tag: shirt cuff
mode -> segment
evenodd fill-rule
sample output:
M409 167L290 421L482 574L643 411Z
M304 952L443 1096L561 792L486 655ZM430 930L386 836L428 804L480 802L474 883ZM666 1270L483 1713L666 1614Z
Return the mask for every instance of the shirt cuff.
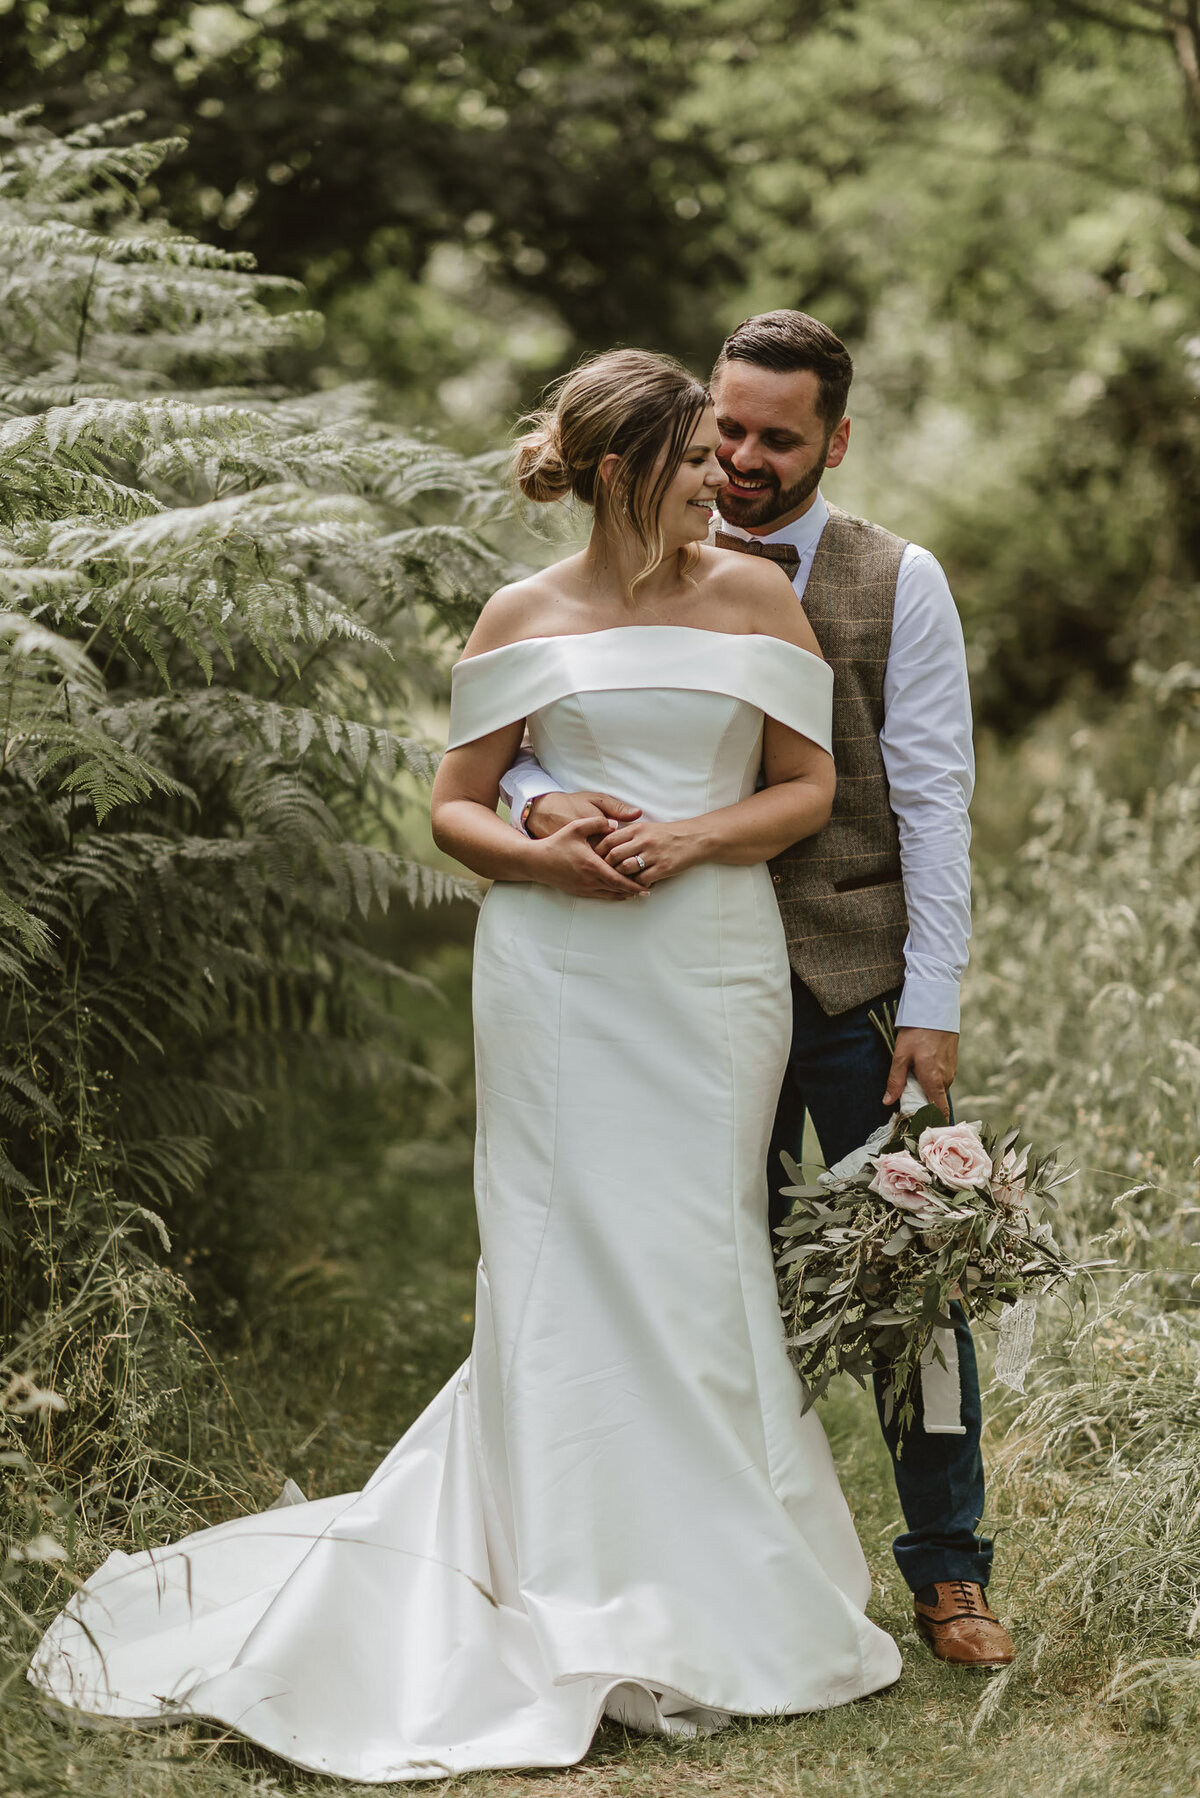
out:
M532 757L524 758L507 772L500 784L501 794L510 807L510 823L523 834L528 835L521 822L521 813L527 804L544 794L564 790Z
M896 1028L919 1028L955 1032L960 1031L960 984L953 979L936 979L910 975L905 979L896 1017Z

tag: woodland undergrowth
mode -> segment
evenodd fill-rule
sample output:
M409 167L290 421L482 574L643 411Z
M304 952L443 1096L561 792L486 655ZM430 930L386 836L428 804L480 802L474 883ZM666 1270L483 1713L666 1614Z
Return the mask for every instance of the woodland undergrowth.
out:
M1057 1144L1078 1172L1061 1192L1056 1230L1079 1259L1109 1262L1069 1316L1053 1306L1043 1318L1028 1397L1008 1404L993 1392L992 1488L1006 1520L1006 1553L1021 1552L1048 1603L1024 1665L1087 1645L1097 1667L1107 1668L1112 1697L1165 1684L1187 1694L1192 1715L1200 1694L1200 1315L1200 1052L1196 1030L1195 972L1200 930L1200 669L1182 656L1165 667L1137 666L1130 693L1115 707L1063 703L1018 746L983 758L972 965L965 996L963 1113L1016 1120L1041 1145ZM1185 630L1159 633L1186 652Z
M393 827L399 773L428 776L433 762L412 716L443 690L448 650L504 566L481 531L506 505L487 469L374 421L367 387L302 392L287 383L288 358L321 328L293 284L152 221L140 203L177 142L127 144L129 120L56 138L19 114L0 122L0 1047L0 1412L5 1618L16 1627L38 1608L43 1580L93 1559L104 1541L147 1541L263 1496L275 1473L245 1446L210 1345L243 1288L264 1156L295 1124L294 1102L316 1069L329 1091L426 1087L435 1076L398 998L418 977L378 944L380 918L470 892L406 855Z

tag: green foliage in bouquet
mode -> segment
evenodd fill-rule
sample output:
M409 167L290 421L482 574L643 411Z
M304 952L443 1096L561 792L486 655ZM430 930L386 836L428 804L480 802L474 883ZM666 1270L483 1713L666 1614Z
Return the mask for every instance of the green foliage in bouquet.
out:
M1017 1129L1000 1135L970 1123L947 1124L939 1108L929 1104L884 1126L860 1149L808 1186L792 1158L783 1157L795 1184L785 1190L794 1206L777 1233L784 1239L778 1260L781 1299L792 1358L808 1389L806 1407L822 1395L835 1373L847 1371L862 1385L877 1365L885 1371L884 1409L906 1429L914 1419L914 1385L936 1329L954 1327L949 1305L960 1299L970 1316L993 1319L1027 1293L1040 1294L1072 1279L1079 1269L1065 1257L1047 1222L1034 1220L1029 1202L1053 1203L1053 1189L1071 1174L1058 1172L1054 1154L1038 1158L1017 1146Z

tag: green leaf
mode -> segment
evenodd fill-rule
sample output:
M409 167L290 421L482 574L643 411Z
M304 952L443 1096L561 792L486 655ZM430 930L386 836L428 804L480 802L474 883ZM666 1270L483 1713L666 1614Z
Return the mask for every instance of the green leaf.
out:
M905 1128L905 1135L915 1143L925 1128L944 1127L948 1122L947 1116L936 1105L928 1104L921 1108L909 1119Z
M781 1196L808 1201L820 1201L828 1197L827 1189L817 1184L798 1185L780 1188Z
M790 1345L796 1347L802 1347L822 1339L832 1331L838 1322L837 1314L835 1313L796 1336L789 1338Z

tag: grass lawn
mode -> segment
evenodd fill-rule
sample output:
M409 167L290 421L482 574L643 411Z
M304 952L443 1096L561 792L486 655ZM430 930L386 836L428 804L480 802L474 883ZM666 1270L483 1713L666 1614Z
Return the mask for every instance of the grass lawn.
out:
M606 1724L583 1765L564 1772L485 1774L399 1790L470 1793L476 1798L563 1792L643 1798L711 1793L888 1798L1078 1798L1093 1794L1183 1798L1200 1790L1200 1738L1157 1697L1107 1701L1117 1659L1105 1641L1080 1641L1050 1575L1054 1505L1027 1467L996 1484L993 1526L998 1539L994 1598L1023 1651L1011 1674L989 1677L952 1671L936 1664L913 1630L907 1598L888 1550L898 1519L891 1471L869 1398L850 1386L834 1393L822 1410L875 1578L874 1616L900 1640L906 1663L901 1681L887 1693L829 1712L775 1722L741 1724L709 1738L682 1742L637 1738ZM430 1180L425 1197L431 1260L413 1262L410 1242L390 1263L375 1241L354 1273L360 1300L326 1321L323 1354L339 1371L334 1389L286 1357L246 1359L232 1370L248 1383L275 1380L273 1400L254 1411L268 1440L259 1449L314 1494L355 1486L469 1346L473 1269L469 1232L456 1226L470 1204L467 1175ZM213 1798L245 1794L380 1792L308 1776L203 1726L143 1733L64 1726L46 1718L14 1665L0 1703L4 1731L4 1790L15 1798L77 1792L83 1798ZM1006 1460L998 1421L992 1461ZM376 1323L365 1337L360 1320L368 1313Z

